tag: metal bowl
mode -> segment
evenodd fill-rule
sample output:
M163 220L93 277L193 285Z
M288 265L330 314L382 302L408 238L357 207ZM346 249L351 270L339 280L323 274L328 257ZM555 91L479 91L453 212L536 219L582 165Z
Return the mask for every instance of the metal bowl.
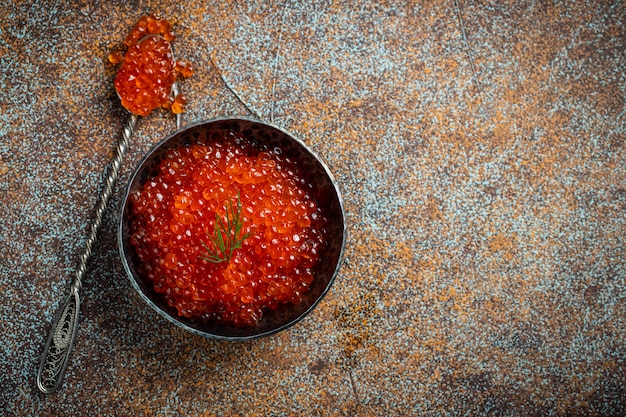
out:
M273 334L291 326L309 314L330 289L342 262L346 238L345 218L341 195L333 176L324 162L301 141L278 127L254 119L242 118L218 118L192 124L174 133L155 145L143 158L133 172L125 191L119 214L118 243L122 263L133 286L150 307L171 322L193 333L211 338L229 340L245 340ZM327 247L320 253L320 260L314 269L314 280L309 291L305 293L298 304L286 304L266 311L256 327L240 327L179 317L175 308L168 305L161 294L154 291L151 283L138 273L140 261L130 241L131 207L129 196L144 185L157 171L160 163L169 149L187 146L199 142L218 140L228 131L233 131L272 148L277 147L299 164L302 173L313 186L313 195L330 221Z

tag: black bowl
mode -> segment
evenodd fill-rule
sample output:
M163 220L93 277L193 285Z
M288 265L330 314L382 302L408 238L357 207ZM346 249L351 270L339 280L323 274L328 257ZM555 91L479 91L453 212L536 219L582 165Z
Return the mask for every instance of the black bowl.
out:
M135 169L126 188L119 215L118 244L123 265L133 286L139 294L151 307L168 320L192 333L216 339L235 340L246 340L276 333L293 325L309 314L329 290L337 274L341 264L346 240L345 218L342 200L339 189L328 168L305 144L280 128L258 120L243 118L219 118L196 123L176 132L155 145L144 157ZM313 186L313 194L325 214L330 221L327 247L320 253L320 260L314 269L314 280L309 291L305 293L298 304L286 304L266 311L258 324L253 327L241 327L197 320L178 316L176 309L168 305L161 294L154 291L152 284L138 273L139 259L134 248L130 242L130 208L129 196L144 185L156 172L160 163L169 149L187 146L199 142L218 140L228 131L242 134L246 137L272 148L278 147L301 167L301 172Z

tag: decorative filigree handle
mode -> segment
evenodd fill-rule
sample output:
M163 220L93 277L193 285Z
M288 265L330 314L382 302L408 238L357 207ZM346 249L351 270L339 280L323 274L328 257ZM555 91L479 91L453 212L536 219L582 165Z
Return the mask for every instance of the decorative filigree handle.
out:
M38 388L44 393L50 393L56 390L61 384L69 359L78 326L78 321L80 305L79 289L73 286L70 294L65 301L60 307L54 319L52 328L50 332L40 366L37 381Z
M123 134L117 144L115 156L107 166L105 172L106 176L103 189L96 210L94 221L91 225L91 229L72 284L70 294L60 306L53 323L42 357L37 378L37 387L44 393L51 393L59 387L62 381L77 332L80 303L80 292L82 285L82 280L87 270L87 264L108 204L113 192L122 161L127 149L129 140L132 136L138 119L137 115L132 114L124 128Z

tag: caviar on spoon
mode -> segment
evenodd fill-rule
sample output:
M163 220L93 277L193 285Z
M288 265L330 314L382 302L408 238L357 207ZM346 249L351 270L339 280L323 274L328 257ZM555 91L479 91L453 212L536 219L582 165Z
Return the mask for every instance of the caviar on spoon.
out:
M181 123L181 114L184 110L185 98L177 92L176 78L191 76L194 70L186 63L174 60L171 43L174 39L171 22L152 15L142 17L124 41L127 50L125 56L120 52L113 52L108 59L113 63L122 63L115 80L115 87L123 105L131 114L116 147L115 155L104 171L106 176L105 183L96 208L95 218L91 225L85 249L79 260L69 294L61 304L53 320L51 329L45 346L37 376L37 387L43 393L53 393L60 386L67 367L77 330L80 305L80 292L94 244L108 204L113 192L123 158L135 129L139 116L146 116L159 107L170 109L177 117L177 128Z
M108 59L113 63L121 63L114 84L123 106L132 113L142 116L147 116L155 109L161 107L169 109L175 114L181 114L184 110L186 99L175 90L175 82L178 77L187 77L193 74L193 69L187 62L174 60L171 42L174 40L171 24L166 20L153 16L143 16L124 41L127 50L124 56L117 52L112 53Z

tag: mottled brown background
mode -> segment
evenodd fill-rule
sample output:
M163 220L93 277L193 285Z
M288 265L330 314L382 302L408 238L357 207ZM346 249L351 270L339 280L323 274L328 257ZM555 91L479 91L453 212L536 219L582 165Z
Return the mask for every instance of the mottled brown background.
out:
M617 416L626 414L626 107L626 13L623 1L317 1L306 2L128 1L3 1L0 7L0 173L0 414L10 416L112 415L214 416L419 416ZM144 305L124 275L115 245L119 186L106 216L88 273L78 339L63 387L52 396L39 395L34 383L39 357L58 301L65 296L86 236L105 166L127 118L111 87L115 70L106 60L141 14L153 11L177 21L177 54L197 64L197 73L181 85L189 100L188 121L224 115L256 115L292 131L322 156L334 173L344 194L350 236L342 269L329 295L309 317L286 332L253 342L227 343L195 337L169 324ZM121 175L121 187L144 151L174 128L172 116L158 112L140 121Z

